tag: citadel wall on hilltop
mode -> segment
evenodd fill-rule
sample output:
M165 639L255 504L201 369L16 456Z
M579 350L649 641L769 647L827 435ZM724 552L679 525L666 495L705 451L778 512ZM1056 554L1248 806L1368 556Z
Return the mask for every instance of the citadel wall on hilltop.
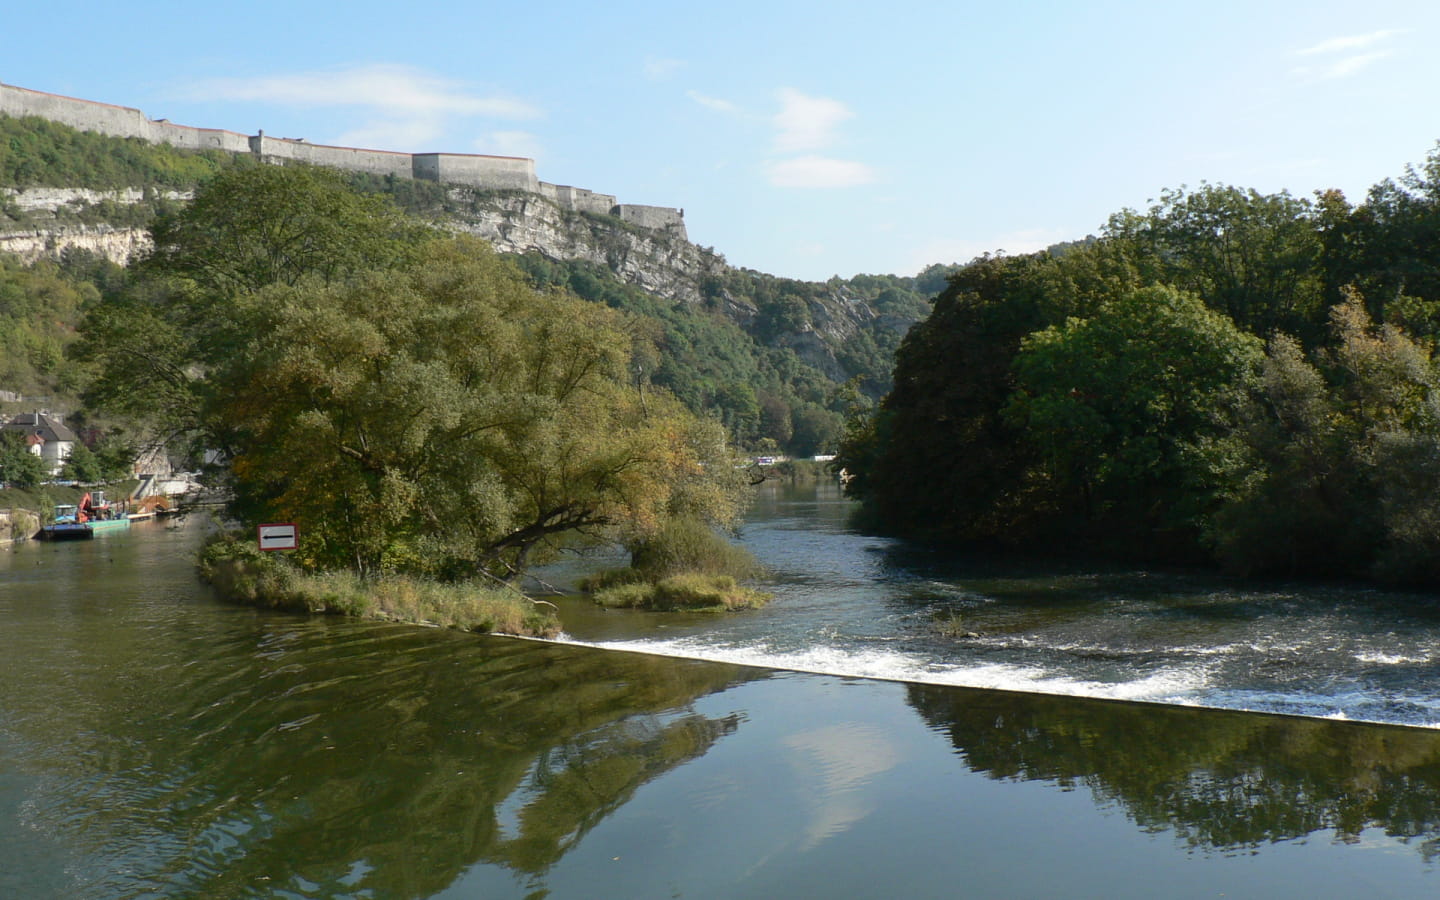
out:
M688 241L681 209L618 204L616 197L569 186L548 184L537 179L533 159L465 154L433 153L413 154L312 144L303 140L267 137L262 131L252 136L228 131L177 125L163 119L153 120L137 109L77 99L0 83L0 113L14 117L35 116L80 130L161 143L188 150L214 150L251 154L266 161L295 161L395 178L412 178L488 189L528 191L545 197L564 209L615 216L633 225L671 232Z

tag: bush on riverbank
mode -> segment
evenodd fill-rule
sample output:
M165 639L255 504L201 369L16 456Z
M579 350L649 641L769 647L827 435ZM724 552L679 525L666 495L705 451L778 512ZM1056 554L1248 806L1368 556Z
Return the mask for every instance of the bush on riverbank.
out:
M727 540L706 524L694 519L676 519L667 524L661 531L631 546L631 566L604 571L581 582L581 589L594 592L594 601L605 607L659 610L718 611L757 608L768 602L771 595L739 584L739 580L760 575L762 567L747 550Z
M360 618L439 626L473 632L552 637L559 633L560 624L553 612L513 590L484 587L471 583L442 583L395 575L365 580L350 572L305 573L277 554L261 552L249 542L224 535L210 542L201 552L199 564L202 577L227 601L289 611L347 615Z
M739 585L732 576L696 574L692 573L669 577L656 583L635 582L614 585L598 591L594 597L596 603L609 608L633 608L657 611L728 611L757 608L766 604L770 598L769 594Z

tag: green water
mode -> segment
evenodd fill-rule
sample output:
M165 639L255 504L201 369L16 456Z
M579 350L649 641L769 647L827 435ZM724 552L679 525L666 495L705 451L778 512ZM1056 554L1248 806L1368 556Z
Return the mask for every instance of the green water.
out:
M0 556L0 898L185 897L554 898L793 897L1420 897L1440 891L1440 731L817 676L399 626L280 616L216 604L194 580L189 561L196 534L141 526L84 544L19 546Z

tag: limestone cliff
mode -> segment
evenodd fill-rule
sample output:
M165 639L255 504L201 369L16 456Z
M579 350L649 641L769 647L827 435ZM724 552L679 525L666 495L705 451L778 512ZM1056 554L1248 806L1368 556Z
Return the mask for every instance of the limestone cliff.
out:
M572 210L539 194L516 190L489 190L449 184L443 209L433 213L441 226L482 237L506 254L534 252L557 261L581 260L610 270L620 281L674 303L704 304L752 332L762 331L764 311L757 306L753 282L772 277L733 268L716 251L695 245L673 229L641 227L615 216ZM188 194L131 189L112 191L54 188L0 189L0 224L0 252L10 252L27 261L58 256L69 247L89 250L125 265L144 253L150 246L144 224L158 207L186 201ZM769 330L763 340L773 346L792 349L801 360L839 382L854 374L841 360L842 348L861 334L905 330L913 319L893 322L877 314L868 301L839 284L788 283L801 286L805 313L785 328Z

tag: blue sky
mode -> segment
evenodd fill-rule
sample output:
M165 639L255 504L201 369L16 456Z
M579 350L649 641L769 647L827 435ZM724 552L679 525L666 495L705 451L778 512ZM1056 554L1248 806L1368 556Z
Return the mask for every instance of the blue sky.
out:
M1023 252L1096 232L1115 210L1143 207L1163 189L1208 181L1300 195L1335 186L1356 202L1371 185L1423 160L1440 138L1440 3L1416 2L1153 2L766 2L432 2L410 5L361 2L109 3L58 1L7 8L0 82L128 106L183 124L389 150L492 153L535 157L540 179L615 194L624 202L684 207L691 240L722 252L732 264L815 281L863 272L911 274L929 263L963 262L985 251Z

